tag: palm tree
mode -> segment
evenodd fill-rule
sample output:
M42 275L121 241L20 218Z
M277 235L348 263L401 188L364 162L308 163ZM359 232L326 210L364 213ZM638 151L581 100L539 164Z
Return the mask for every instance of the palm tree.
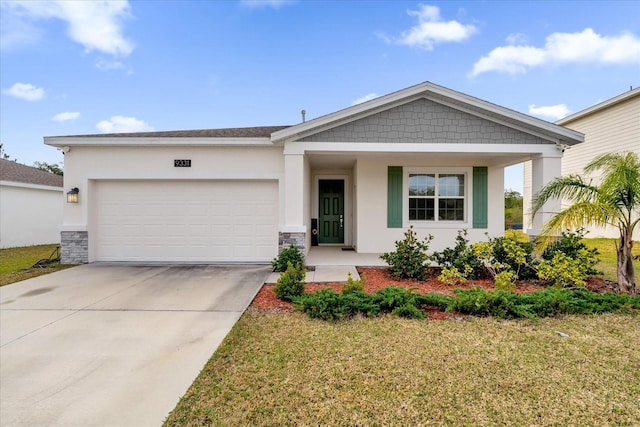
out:
M609 153L598 156L584 168L585 175L597 170L602 170L602 178L597 186L577 175L573 175L557 178L544 187L533 199L532 214L536 214L549 199L564 199L572 202L571 206L557 213L544 225L539 243L542 250L563 230L576 229L589 224L600 226L612 225L618 229L620 237L616 250L617 254L617 291L635 294L635 273L632 256L633 232L640 222L640 160L637 154L630 152L624 153Z

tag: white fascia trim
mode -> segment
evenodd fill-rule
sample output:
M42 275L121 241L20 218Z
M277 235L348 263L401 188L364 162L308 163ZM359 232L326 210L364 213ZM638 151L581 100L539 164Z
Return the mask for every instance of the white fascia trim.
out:
M422 143L364 143L342 142L296 142L285 145L284 155L298 155L308 153L334 153L338 152L363 153L458 153L473 155L473 153L518 154L542 155L544 157L562 157L562 151L554 145L548 144L468 144L464 143L456 144Z
M17 187L42 190L62 192L64 191L62 187L48 186L28 183L24 183L9 181L0 181L0 186Z
M602 102L595 105L582 110L571 115L561 119L555 122L556 125L564 126L571 122L604 109L608 108L619 103L640 95L640 86L610 99Z
M186 138L174 137L90 137L44 137L44 144L56 147L72 146L260 146L273 147L274 145L268 137L246 138L212 138L208 137L196 138L190 137Z
M535 118L483 100L427 82L396 92L350 107L320 117L301 124L295 125L272 134L271 139L275 143L307 136L309 131L315 129L322 131L326 125L332 127L341 124L336 122L355 119L361 116L365 116L376 113L378 110L391 108L397 104L409 102L423 97L435 101L436 100L429 97L430 92L435 94L490 111L544 130L552 133L562 139L566 138L576 143L582 142L584 138L583 134L540 119ZM462 109L459 105L450 104L451 108ZM469 114L480 115L477 111L468 110ZM496 122L496 117L488 116L486 118ZM505 122L505 126L514 127L513 123ZM531 129L521 129L531 134ZM442 103L441 98L436 101ZM545 139L550 139L547 135Z

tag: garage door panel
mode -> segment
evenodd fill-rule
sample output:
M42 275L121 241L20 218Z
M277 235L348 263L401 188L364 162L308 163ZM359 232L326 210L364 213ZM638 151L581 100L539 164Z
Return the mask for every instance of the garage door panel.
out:
M100 261L189 261L194 262L269 261L277 254L278 190L275 181L112 181L97 181L96 186L96 237L95 247L96 259Z

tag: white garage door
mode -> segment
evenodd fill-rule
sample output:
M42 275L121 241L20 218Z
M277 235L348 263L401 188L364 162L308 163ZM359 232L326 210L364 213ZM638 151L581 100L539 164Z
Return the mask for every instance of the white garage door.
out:
M278 189L276 181L96 181L96 205L95 252L97 261L173 261L196 262L243 262L270 261L277 254L278 232Z

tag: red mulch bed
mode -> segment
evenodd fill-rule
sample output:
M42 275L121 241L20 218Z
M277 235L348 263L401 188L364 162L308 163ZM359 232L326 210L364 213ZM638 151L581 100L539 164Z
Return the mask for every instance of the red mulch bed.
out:
M425 294L431 292L436 292L454 296L453 289L467 289L478 287L488 290L494 290L494 284L492 280L484 279L467 281L464 285L459 285L454 287L443 284L433 275L425 281L419 281L411 279L395 279L389 272L388 268L358 267L359 275L366 274L366 279L364 288L365 292L373 293L390 285L413 289L415 293ZM277 298L273 290L274 284L265 284L253 300L250 309L254 311L270 313L277 312L289 312L294 311L293 304ZM613 291L612 283L600 278L593 277L587 280L587 288L595 292ZM305 287L305 292L310 293L321 289L330 288L337 292L341 291L343 283L308 283ZM546 287L540 282L518 282L515 291L519 293L541 291ZM443 312L436 308L425 308L429 318L440 320L460 316L459 314Z

